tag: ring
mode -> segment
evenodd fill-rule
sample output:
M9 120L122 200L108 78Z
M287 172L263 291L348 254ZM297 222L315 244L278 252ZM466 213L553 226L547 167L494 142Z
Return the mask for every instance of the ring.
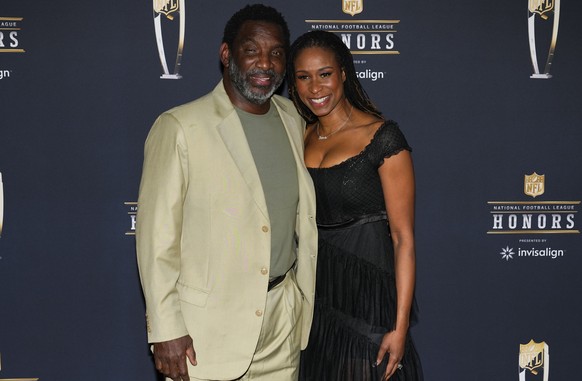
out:
M402 369L403 367L404 366L400 363L398 363L397 366L398 370Z

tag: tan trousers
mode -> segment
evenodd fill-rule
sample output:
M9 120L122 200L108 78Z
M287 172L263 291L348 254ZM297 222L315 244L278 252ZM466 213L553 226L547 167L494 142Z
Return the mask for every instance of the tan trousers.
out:
M302 295L296 283L294 270L292 269L281 283L268 292L264 319L254 356L249 368L243 376L236 381L296 381L298 378L301 338ZM192 377L191 380L204 381Z

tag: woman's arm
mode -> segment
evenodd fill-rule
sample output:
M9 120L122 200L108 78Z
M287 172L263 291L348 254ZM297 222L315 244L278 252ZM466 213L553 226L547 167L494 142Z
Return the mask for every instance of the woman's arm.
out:
M403 150L397 154L385 159L379 170L383 190L394 249L395 270L397 298L396 320L395 329L385 335L378 356L378 361L382 360L386 352L391 353L385 375L387 379L398 369L398 365L404 354L404 347L409 326L410 314L413 298L415 283L415 257L414 224L415 184L412 159L409 151Z

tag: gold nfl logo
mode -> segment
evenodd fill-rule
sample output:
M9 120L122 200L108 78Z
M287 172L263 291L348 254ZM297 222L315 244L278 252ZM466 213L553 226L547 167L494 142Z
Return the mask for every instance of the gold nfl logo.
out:
M529 11L532 13L536 13L540 15L544 20L548 18L548 16L544 14L550 12L554 9L554 4L555 0L529 0Z
M170 14L176 12L179 8L179 4L178 0L153 0L154 8L155 13L160 13L165 15L169 18Z
M538 175L535 171L533 174L524 176L524 193L534 198L541 195L545 192L545 175Z
M537 343L530 339L530 342L526 344L520 344L519 363L520 368L524 370L529 370L532 374L537 375L541 369L544 371L544 379L547 380L548 374L547 376L549 360L549 350L548 346L545 342Z
M343 0L343 6L342 8L343 12L352 16L353 16L362 12L363 10L363 0Z

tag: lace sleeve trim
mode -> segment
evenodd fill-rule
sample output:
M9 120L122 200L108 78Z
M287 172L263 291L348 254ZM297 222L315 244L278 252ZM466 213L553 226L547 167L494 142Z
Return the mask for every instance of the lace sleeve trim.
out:
M370 143L365 149L367 158L373 164L379 167L383 164L385 159L395 155L404 150L411 151L413 150L408 144L404 136L400 130L397 123L391 120L389 120L379 127Z

